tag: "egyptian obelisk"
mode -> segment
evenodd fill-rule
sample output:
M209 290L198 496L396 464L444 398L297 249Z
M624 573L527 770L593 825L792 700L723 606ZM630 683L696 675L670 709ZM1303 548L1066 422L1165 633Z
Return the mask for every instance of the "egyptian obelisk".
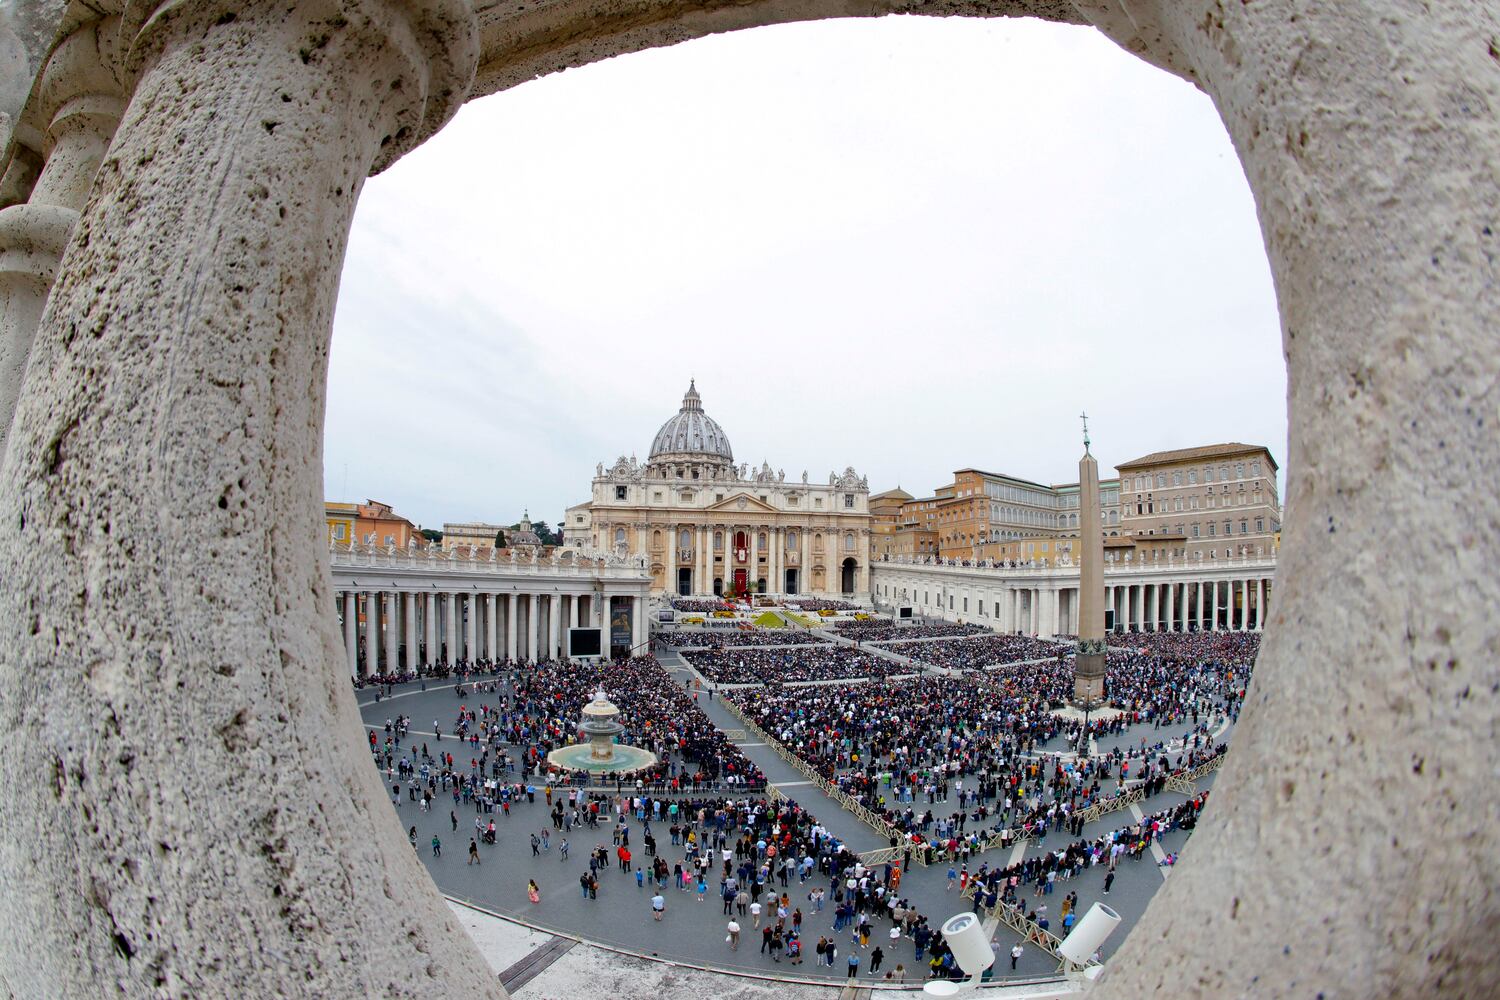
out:
M1084 454L1079 463L1080 499L1080 532L1078 557L1080 561L1080 604L1079 635L1076 645L1074 703L1080 707L1088 708L1102 705L1104 697L1105 663L1103 565L1103 542L1097 461L1091 454L1085 415L1084 420Z

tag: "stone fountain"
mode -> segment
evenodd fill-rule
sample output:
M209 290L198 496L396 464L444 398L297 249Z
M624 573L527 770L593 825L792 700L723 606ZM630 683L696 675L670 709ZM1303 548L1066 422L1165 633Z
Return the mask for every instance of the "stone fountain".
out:
M549 753L547 758L550 764L566 770L586 770L592 772L630 772L650 767L658 761L656 755L643 749L614 742L626 728L616 720L620 711L607 697L603 690L599 690L583 709L578 729L580 736L587 738L587 742L560 748Z

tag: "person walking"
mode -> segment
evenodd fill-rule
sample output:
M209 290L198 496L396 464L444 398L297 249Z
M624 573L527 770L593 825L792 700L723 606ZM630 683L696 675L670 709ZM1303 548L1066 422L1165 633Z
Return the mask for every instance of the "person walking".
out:
M1010 951L1010 962L1012 971L1016 971L1018 962L1024 951L1021 944L1017 942Z
M731 951L737 951L741 932L741 928L737 921L732 916L728 923L726 940L731 946Z
M539 886L534 879L528 879L528 885L527 892L530 903L535 904L539 904L540 900Z
M568 860L569 844L568 840L565 838L561 840L560 847L560 863L564 863Z
M665 904L665 899L659 890L651 899L651 905L653 913L653 919L658 922L662 920Z
M852 952L847 959L847 978L851 980L857 978L859 967L859 957L857 952Z
M483 864L480 860L477 844L477 842L471 837L468 854L468 865L479 864Z
M431 840L431 849L433 857L441 857L441 843L438 836L434 835Z

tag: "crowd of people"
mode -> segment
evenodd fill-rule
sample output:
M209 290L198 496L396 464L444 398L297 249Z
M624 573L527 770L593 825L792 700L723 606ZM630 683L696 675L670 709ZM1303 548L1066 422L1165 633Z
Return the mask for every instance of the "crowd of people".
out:
M991 630L979 625L952 623L922 623L900 624L893 621L862 620L839 622L832 629L846 638L863 642L971 636L991 634Z
M674 597L671 602L674 609L679 612L705 614L717 611L735 611L737 606L727 601L716 599L705 599Z
M760 648L741 648L684 652L683 656L704 678L715 684L778 684L811 681L846 680L867 677L884 677L892 673L910 671L903 665L847 646L828 645L776 649Z
M787 645L816 645L827 644L828 640L802 630L787 628L774 629L756 628L721 628L713 629L663 631L656 634L655 639L670 647L685 648L718 649L732 647L778 646Z
M794 605L802 611L814 613L822 611L857 611L857 605L842 600L810 598L792 595L786 598L786 604Z
M1022 635L988 635L981 637L959 638L909 644L877 643L876 648L892 651L926 665L952 670L977 670L1001 664L1067 655L1071 648L1053 641L1038 639Z

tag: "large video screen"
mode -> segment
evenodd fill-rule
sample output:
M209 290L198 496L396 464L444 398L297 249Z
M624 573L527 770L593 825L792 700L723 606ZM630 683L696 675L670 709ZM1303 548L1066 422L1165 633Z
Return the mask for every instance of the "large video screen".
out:
M898 618L904 620L913 618L913 608L909 606L899 607L898 614Z
M592 628L569 628L568 633L568 657L600 656L602 652L602 629L596 627Z

